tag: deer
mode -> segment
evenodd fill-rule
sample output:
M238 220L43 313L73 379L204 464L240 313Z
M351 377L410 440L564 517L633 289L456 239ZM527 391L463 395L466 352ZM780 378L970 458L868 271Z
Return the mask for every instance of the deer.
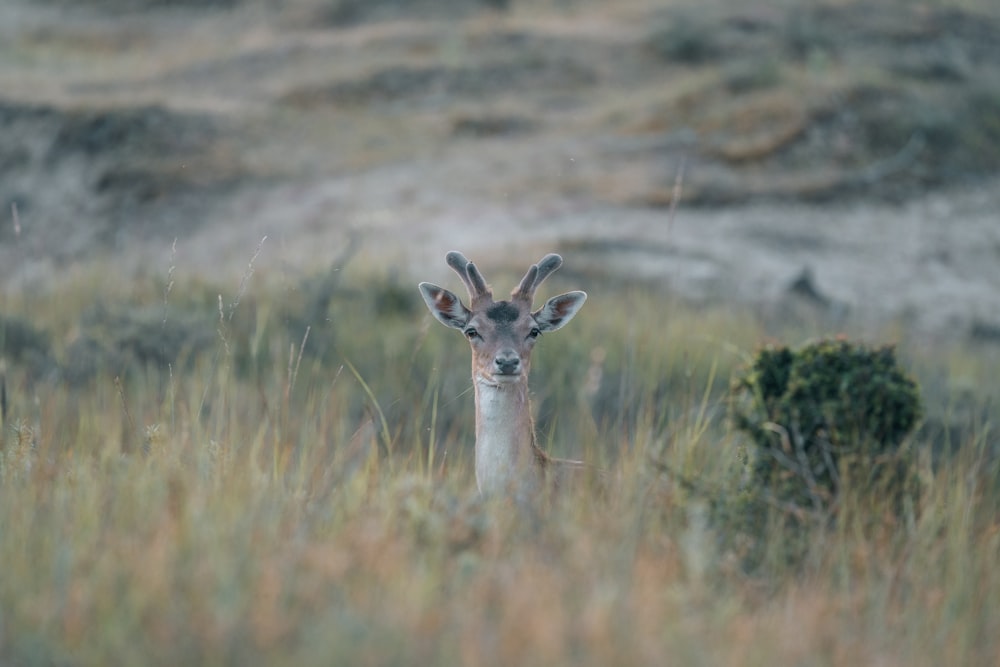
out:
M559 470L584 468L583 462L552 458L538 446L530 404L528 378L532 350L540 337L563 328L582 307L588 296L584 291L571 291L548 299L539 309L532 311L535 291L542 282L562 265L562 257L552 252L530 267L508 300L494 301L492 290L475 265L459 252L453 251L446 254L446 262L459 276L468 290L470 302L468 308L453 292L431 283L420 282L419 290L432 315L445 326L460 330L469 342L472 353L472 377L475 393L476 436L475 445L475 473L478 490L484 496L510 495L519 500L535 497L548 487L558 486Z

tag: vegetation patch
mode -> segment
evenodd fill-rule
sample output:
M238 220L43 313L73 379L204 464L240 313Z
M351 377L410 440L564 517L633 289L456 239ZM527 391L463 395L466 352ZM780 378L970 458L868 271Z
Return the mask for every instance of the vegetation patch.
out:
M412 99L430 101L460 97L505 94L512 91L530 91L573 88L593 83L597 76L588 65L562 58L541 58L518 59L469 67L431 66L422 67L396 66L385 68L361 79L301 88L286 95L284 101L301 106L323 103L356 105L386 103Z
M151 368L158 370L188 366L211 349L218 338L218 313L208 308L194 309L166 308L162 306L145 307L133 305L110 306L99 302L82 314L76 335L66 346L62 371L65 380L77 385L85 384L104 374L123 376L144 372Z
M759 518L760 506L768 503L785 514L788 525L797 528L809 520L824 523L841 513L845 502L880 505L901 512L917 503L915 452L903 445L924 414L917 382L898 365L893 347L872 348L840 339L816 342L795 350L782 346L765 347L756 354L747 370L733 381L733 418L735 427L750 438L746 486L738 501L749 516Z
M154 9L185 9L214 8L229 9L241 4L246 0L82 0L42 0L47 3L59 5L63 4L78 7L91 7L103 11L112 11L117 12L134 10L139 11Z
M888 3L861 11L857 5L799 7L780 14L736 10L724 14L671 12L650 33L644 48L665 70L689 77L698 72L702 85L682 87L664 103L648 109L629 127L634 131L676 136L689 131L695 138L684 200L690 204L728 204L757 198L821 200L860 195L902 202L927 189L983 177L1000 169L1000 133L997 129L1000 59L1000 23L994 17L960 9L919 9L903 4ZM658 186L642 198L654 204L665 199ZM770 114L767 100L784 99L792 102ZM665 192L673 183L663 182Z
M427 19L454 18L458 16L468 16L486 10L507 10L510 6L512 0L324 0L318 12L321 19L335 25L348 25L373 21L405 18L414 19Z
M172 235L193 229L207 205L206 196L230 187L247 172L227 141L222 123L205 115L179 113L156 106L129 108L68 108L0 101L0 201L6 213L14 203L25 220L46 220L46 225L25 224L23 241L38 246L50 243L69 254L116 240L118 234L139 228L145 233ZM12 225L0 225L0 239L12 240Z
M22 317L0 314L0 370L9 362L23 365L31 370L35 375L50 369L53 364L50 335L37 327L29 319Z
M485 113L487 114L463 114L454 118L451 123L451 131L454 136L473 138L485 138L503 136L519 135L534 132L537 128L537 123L529 117L521 115Z
M459 655L488 664L647 665L669 655L707 664L737 664L750 653L771 664L794 664L806 653L830 665L857 665L885 655L917 665L989 663L998 646L997 468L983 453L991 437L989 422L928 475L919 490L922 512L898 514L877 503L841 504L836 525L800 520L795 531L770 529L790 515L784 507L759 501L755 521L725 524L705 508L706 498L662 471L662 460L725 500L761 483L810 509L811 496L802 476L782 476L780 467L736 467L742 437L726 417L727 377L760 332L727 310L663 303L662 294L632 288L591 296L597 317L582 316L573 336L539 346L532 376L543 446L551 452L585 459L606 472L604 496L591 485L568 488L532 513L476 495L472 460L473 421L467 351L436 331L413 288L390 277L341 270L346 254L324 275L272 289L253 281L245 292L178 280L168 295L157 285L110 286L104 307L56 293L32 299L32 319L7 327L19 341L48 341L58 358L86 337L94 348L127 356L126 364L95 363L84 390L62 381L31 382L24 358L6 346L7 415L0 438L0 608L4 609L0 662L18 664L94 663L449 664ZM859 433L898 446L912 419L914 386L889 351L829 341L797 351L762 350L736 386L764 447L781 448L781 436L764 421L794 427L818 449L834 441L844 471ZM805 569L774 558L768 571L746 569L744 540L784 555L797 543L810 544L815 557ZM958 352L950 364L936 350L934 361L954 370L972 362L995 381L996 359ZM886 445L874 467L883 468L907 447ZM975 404L986 412L991 385L976 386ZM18 307L0 297L4 313Z

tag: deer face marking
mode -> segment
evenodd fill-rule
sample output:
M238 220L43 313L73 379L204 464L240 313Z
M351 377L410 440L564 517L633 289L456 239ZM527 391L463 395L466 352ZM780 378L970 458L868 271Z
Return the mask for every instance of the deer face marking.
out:
M466 307L452 292L433 284L421 283L419 287L426 304L435 318L447 326L461 330L469 341L473 351L473 375L476 380L494 384L504 384L526 380L530 367L530 353L542 333L557 330L569 322L586 300L586 294L577 290L551 298L537 311L531 312L531 303L535 289L544 278L559 267L561 260L558 255L548 255L538 264L531 267L509 301L494 301L490 290L474 265L458 253L449 253L448 262L463 279L470 292L471 307Z
M473 313L463 330L472 347L474 368L478 379L497 384L520 381L522 376L526 377L530 367L530 353L541 331L537 323L527 307L502 300L493 304L482 313Z

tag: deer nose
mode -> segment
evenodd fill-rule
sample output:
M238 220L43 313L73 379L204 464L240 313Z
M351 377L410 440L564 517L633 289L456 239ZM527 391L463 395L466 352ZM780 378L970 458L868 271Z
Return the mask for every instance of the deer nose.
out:
M498 372L505 375L512 375L518 373L520 364L520 358L512 351L502 351L495 356L494 363Z

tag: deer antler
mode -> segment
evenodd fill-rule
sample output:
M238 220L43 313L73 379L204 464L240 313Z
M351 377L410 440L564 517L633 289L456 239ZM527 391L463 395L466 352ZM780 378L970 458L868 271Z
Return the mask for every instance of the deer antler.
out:
M479 271L474 264L461 253L456 251L451 251L446 256L447 263L459 275L469 292L470 298L473 304L482 299L492 299L492 292Z
M563 260L559 254L549 253L536 264L531 266L516 289L511 294L513 299L525 301L530 305L532 303L535 291L540 284L552 273L560 267Z

